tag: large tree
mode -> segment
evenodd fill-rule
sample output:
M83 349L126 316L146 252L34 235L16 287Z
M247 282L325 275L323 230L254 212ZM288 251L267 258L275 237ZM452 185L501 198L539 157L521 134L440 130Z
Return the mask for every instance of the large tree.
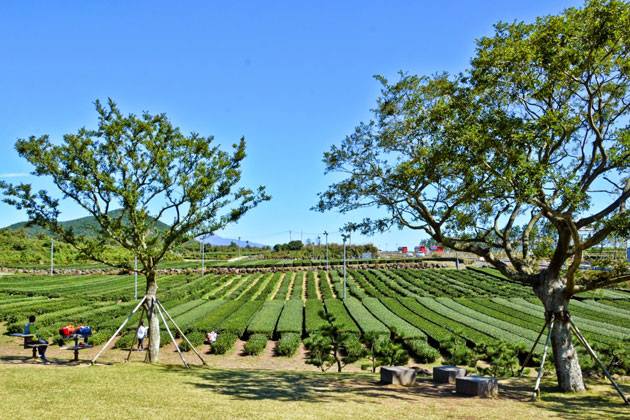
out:
M628 280L627 264L593 277L579 272L584 252L614 234L628 237L630 216L625 204L630 194L629 78L630 74L630 7L627 2L595 0L557 15L538 18L534 23L497 23L494 34L479 40L469 70L457 75L442 74L426 77L403 74L394 83L377 76L383 86L372 120L362 124L338 146L334 146L323 156L328 170L345 175L321 194L317 209L347 212L366 207L380 207L380 216L349 224L346 228L371 233L395 227L417 229L449 248L479 255L510 278L530 285L543 304L548 318L554 317L552 345L558 382L562 390L580 391L585 388L568 321L569 301L577 293ZM548 266L541 268L533 246L538 233L544 231L551 240Z
M150 361L158 362L160 339L158 315L153 312L157 292L156 269L170 249L196 236L214 232L238 220L247 212L269 197L262 186L255 191L240 186L241 164L246 155L244 138L234 145L231 153L221 150L212 136L206 137L193 133L185 136L162 114L123 115L112 100L105 107L97 100L98 127L93 130L82 128L75 133L64 135L62 141L52 143L47 135L17 140L16 147L18 154L34 166L34 175L48 177L62 195L61 200L73 200L93 217L98 227L92 235L81 235L58 222L60 198L54 198L46 191L34 191L30 184L0 184L5 194L4 201L26 211L31 223L45 227L62 240L72 245L90 259L115 267L131 270L130 258L113 259L104 252L108 243L116 243L137 257L140 265L139 270L146 278L146 305L150 327ZM158 229L156 223L159 219L168 222L168 229Z

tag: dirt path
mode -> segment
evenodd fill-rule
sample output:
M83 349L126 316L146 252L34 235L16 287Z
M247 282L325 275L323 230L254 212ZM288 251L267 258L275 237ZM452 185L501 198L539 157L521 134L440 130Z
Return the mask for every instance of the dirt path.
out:
M301 299L304 301L306 301L307 297L307 277L306 272L301 272L297 273L302 275L302 294Z
M292 293L296 277L296 273L289 273L291 276L287 292L285 298L285 300L289 300Z
M325 280L328 284L332 293L333 297L333 298L337 298L336 292L334 287L333 286L331 278L328 274L328 272L324 272L325 278Z
M285 277L287 274L286 273L282 273L279 278L279 280L275 286L271 294L269 295L268 300L274 300L283 282Z
M316 294L318 300L322 300L322 295L320 289L320 281L318 271L314 272L314 278Z

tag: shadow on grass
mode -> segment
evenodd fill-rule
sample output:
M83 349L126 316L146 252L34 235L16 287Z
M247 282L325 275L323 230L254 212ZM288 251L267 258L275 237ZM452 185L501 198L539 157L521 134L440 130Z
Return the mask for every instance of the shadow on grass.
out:
M561 392L551 380L546 380L541 387L541 395L538 401L534 402L532 400L534 381L530 378L513 378L505 384L501 384L500 391L502 397L517 399L542 407L566 418L584 419L601 418L621 418L630 419L630 406L624 404L622 399L609 382L604 380L587 381L587 392L578 394ZM627 397L630 393L630 385L619 385Z
M71 367L81 365L90 365L90 360L83 360L75 361L72 359L48 358L48 363L44 363L38 358L34 359L30 357L15 355L17 356L5 355L0 357L0 363L11 364L37 365L48 366L67 366Z
M386 400L418 402L422 399L430 399L443 400L446 408L457 399L462 400L476 399L472 397L465 397L455 394L453 385L434 385L429 378L418 378L416 385L409 387L380 385L376 376L360 373L337 374L331 373L290 372L258 370L218 370L202 368L194 368L187 370L173 366L162 366L168 373L185 376L191 379L190 384L205 391L226 395L238 400L256 400L297 401L315 403L337 401L367 403L379 403ZM578 418L630 418L630 408L626 406L613 389L602 382L596 385L595 389L583 394L569 394L558 392L551 386L543 387L542 401L531 403L531 394L534 381L530 378L506 380L500 387L500 399L535 405L553 412L563 417ZM624 393L630 391L630 386L624 385Z
M376 377L368 374L307 373L259 370L219 370L194 368L189 371L170 366L163 366L165 370L175 374L188 376L192 375L198 379L189 384L207 391L227 395L240 400L264 400L318 402L338 401L370 403L391 399L401 401L417 401L418 397L428 397L451 398L455 396L450 388L442 386L434 386L429 379L418 379L418 385L410 387L380 385Z

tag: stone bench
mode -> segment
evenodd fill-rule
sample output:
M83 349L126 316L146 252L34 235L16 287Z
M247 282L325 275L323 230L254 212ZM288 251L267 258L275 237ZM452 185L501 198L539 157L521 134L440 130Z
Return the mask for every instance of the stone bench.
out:
M389 384L404 385L406 386L414 384L416 377L416 370L409 368L398 366L382 366L380 369L380 382L384 384Z
M493 377L470 376L468 377L460 377L456 378L456 392L463 395L476 396L489 398L498 396L498 384L497 379Z
M438 384L449 383L455 383L456 378L462 377L466 376L466 369L455 366L445 365L447 366L438 366L433 368L433 382Z

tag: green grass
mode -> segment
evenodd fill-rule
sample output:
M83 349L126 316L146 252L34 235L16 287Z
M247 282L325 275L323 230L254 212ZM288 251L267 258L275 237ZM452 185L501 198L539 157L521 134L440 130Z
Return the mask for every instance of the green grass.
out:
M235 370L196 368L188 370L172 366L152 366L130 363L125 365L64 367L18 364L0 364L0 409L4 418L60 418L76 417L96 419L127 418L131 419L152 418L248 418L265 419L288 418L360 418L364 419L399 418L445 418L535 418L567 417L578 418L621 418L628 415L630 409L623 407L607 386L597 385L594 390L579 395L550 393L543 387L543 401L535 403L527 402L525 397L533 379L506 382L502 387L503 397L493 400L458 397L452 394L451 387L435 387L423 378L413 387L383 387L376 383L377 376L369 374L329 374L258 370Z

